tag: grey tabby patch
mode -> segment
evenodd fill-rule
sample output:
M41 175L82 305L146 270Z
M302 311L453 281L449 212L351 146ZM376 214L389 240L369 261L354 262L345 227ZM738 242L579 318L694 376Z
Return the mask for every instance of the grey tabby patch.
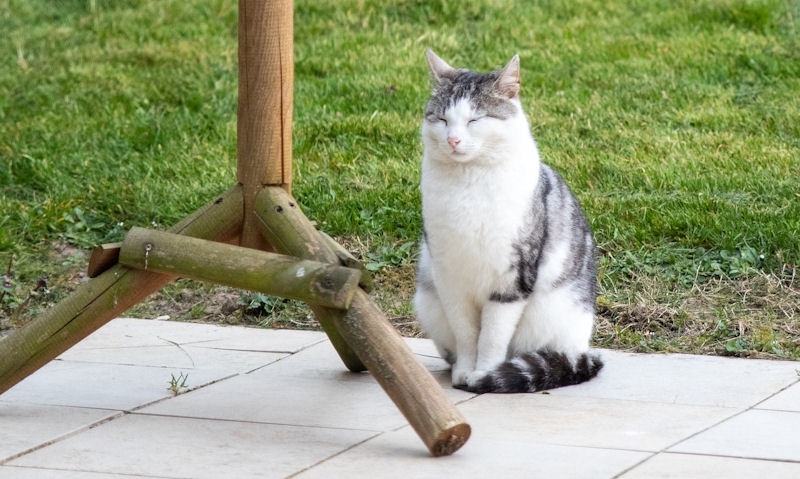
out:
M434 91L425 108L425 119L433 120L444 115L447 109L461 99L467 98L475 111L497 119L507 119L516 113L517 108L504 93L503 87L496 84L502 70L481 74L464 69L457 69L441 77Z
M514 246L517 278L514 290L492 292L490 300L498 302L512 302L526 299L533 291L537 278L537 274L542 256L552 252L557 245L565 242L570 244L570 254L564 267L564 272L550 287L556 288L567 284L580 294L588 310L593 310L596 298L596 249L591 230L578 202L572 194L561 177L547 165L542 164L540 170L540 178L533 195L532 204L529 215L520 231L520 238Z
M597 354L591 353L581 354L574 363L564 354L548 351L543 351L526 354L505 362L472 387L462 386L458 388L477 393L507 393L534 392L583 383L596 376L603 366L603 362Z

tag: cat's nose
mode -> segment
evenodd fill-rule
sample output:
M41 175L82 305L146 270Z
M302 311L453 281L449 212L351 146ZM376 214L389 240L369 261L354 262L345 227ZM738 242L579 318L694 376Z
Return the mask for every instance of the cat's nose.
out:
M448 137L447 140L448 144L452 147L451 148L455 149L456 145L457 145L461 142L460 138L456 137Z

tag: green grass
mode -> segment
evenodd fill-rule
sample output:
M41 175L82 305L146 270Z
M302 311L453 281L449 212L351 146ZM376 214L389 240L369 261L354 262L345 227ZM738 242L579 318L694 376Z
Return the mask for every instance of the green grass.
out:
M294 192L310 216L327 232L363 243L365 260L392 278L389 288L402 304L383 303L407 316L408 283L421 229L419 175L421 111L429 90L424 51L429 46L453 65L484 71L503 65L515 52L521 54L523 101L544 159L561 172L583 204L601 246L602 318L597 343L642 350L681 350L799 358L799 327L793 276L800 258L800 5L796 0L648 1L482 1L316 2L297 0L295 18ZM232 183L235 169L237 9L234 0L112 0L0 0L0 155L0 262L14 254L16 277L0 303L0 315L9 316L45 273L55 285L69 268L51 264L47 251L59 240L84 249L94 243L119 239L130 225L172 224ZM776 300L757 306L737 293L741 288ZM710 287L721 300L691 300Z

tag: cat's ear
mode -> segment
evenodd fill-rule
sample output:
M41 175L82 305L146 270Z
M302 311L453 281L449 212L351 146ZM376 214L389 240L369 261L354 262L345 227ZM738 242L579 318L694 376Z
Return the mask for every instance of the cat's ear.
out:
M443 77L451 76L449 75L455 70L442 59L434 53L431 49L427 49L426 53L427 59L430 69L432 80L436 83L440 82Z
M515 55L500 72L498 77L494 84L495 89L501 94L509 98L515 98L518 96L520 89L520 74L519 55Z

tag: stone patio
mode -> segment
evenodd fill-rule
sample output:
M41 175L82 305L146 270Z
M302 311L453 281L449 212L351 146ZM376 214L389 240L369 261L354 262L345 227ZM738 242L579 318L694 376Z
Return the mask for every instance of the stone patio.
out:
M598 378L586 384L535 394L479 396L450 388L446 363L439 359L430 340L407 339L414 353L434 374L474 428L471 440L453 456L433 459L371 375L347 373L323 332L256 329L121 318L113 321L0 397L0 479L55 478L313 478L510 478L523 477L574 478L800 478L800 363L682 355L645 355L603 350L606 366ZM187 373L189 390L175 397L167 388L170 379Z

